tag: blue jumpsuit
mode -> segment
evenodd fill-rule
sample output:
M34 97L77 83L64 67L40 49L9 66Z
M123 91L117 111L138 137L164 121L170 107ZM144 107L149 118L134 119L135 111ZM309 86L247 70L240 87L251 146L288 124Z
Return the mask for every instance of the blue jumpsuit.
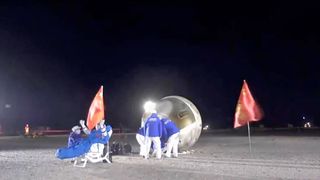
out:
M81 140L82 139L81 134L78 134L74 132L71 132L68 139L68 147L74 146L74 145L78 144Z
M88 136L88 137L80 139L79 143L75 144L74 145L69 147L59 148L56 153L56 157L60 159L74 158L82 155L86 153L90 150L92 144L98 143L105 144L108 142L110 137L109 138L108 134L105 136L102 135L103 132L99 129L100 130L92 130Z

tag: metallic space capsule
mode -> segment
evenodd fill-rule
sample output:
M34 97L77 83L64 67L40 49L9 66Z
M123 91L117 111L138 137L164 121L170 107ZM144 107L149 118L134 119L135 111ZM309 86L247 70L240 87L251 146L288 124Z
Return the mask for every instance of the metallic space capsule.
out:
M180 96L168 96L161 99L157 102L156 110L159 115L166 116L176 123L176 125L180 128L179 145L179 150L187 150L197 142L201 133L202 127L202 122L200 114L198 110L192 102L185 98ZM150 114L144 114L142 118L142 124L143 124Z

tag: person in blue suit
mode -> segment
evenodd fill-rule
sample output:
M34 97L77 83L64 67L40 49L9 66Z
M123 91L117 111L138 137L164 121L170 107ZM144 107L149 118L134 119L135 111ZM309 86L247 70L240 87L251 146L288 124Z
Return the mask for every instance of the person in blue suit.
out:
M149 158L150 149L151 147L151 143L153 143L155 147L156 155L157 159L161 159L161 153L162 155L161 148L161 143L160 138L162 135L162 131L163 125L161 122L161 121L157 115L156 109L156 104L152 102L147 102L144 107L146 113L151 113L151 114L147 119L144 125L145 143L146 147L145 158Z
M170 158L171 156L171 151L173 155L173 157L178 157L178 153L179 135L180 131L179 129L174 122L165 116L161 116L163 115L159 116L164 118L161 118L162 123L164 124L164 128L166 129L168 139L167 144L167 150L165 156Z
M145 139L144 128L142 127L140 127L137 132L136 137L136 139L140 147L139 155L144 157L145 155L146 150ZM160 136L161 148L162 153L166 151L166 143L168 139L166 136L166 132L165 128L163 128L163 132L161 138ZM156 147L152 142L151 146L153 150L152 156L156 156Z
M91 146L98 143L102 144L106 144L111 136L112 132L112 128L110 125L106 126L104 124L103 128L95 129L89 132L91 133L85 138L81 138L78 143L75 144L69 147L67 147L59 148L56 152L56 157L60 159L65 159L78 157L86 153L90 150Z
M75 145L79 143L82 137L81 134L81 127L79 126L75 126L72 128L72 132L69 134L68 141L68 145L66 146L70 147Z
M108 132L108 136L111 137L112 133L112 129L109 130L105 129L108 127L104 124L105 122L105 120L101 120L95 127L96 128L91 131L85 126L85 122L84 120L80 120L80 124L82 127L84 133L88 135L92 133L90 132L94 132L95 134L95 131L100 130L104 133L104 137L105 135L106 137ZM96 143L92 145L90 149L90 152L102 152L105 146L105 144L100 143ZM111 127L110 125L109 127Z

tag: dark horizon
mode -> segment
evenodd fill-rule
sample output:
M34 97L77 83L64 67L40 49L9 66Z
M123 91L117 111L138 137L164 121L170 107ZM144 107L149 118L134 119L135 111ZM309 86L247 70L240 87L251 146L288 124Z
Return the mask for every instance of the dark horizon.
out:
M320 114L317 108L320 107L320 90L319 55L320 26L316 23L320 16L319 10L316 6L291 3L289 7L287 3L249 4L240 3L232 5L220 3L161 3L157 2L139 3L128 2L124 3L92 1L65 1L36 2L4 1L0 3L0 124L9 127L23 127L26 122L34 126L49 126L53 128L70 128L86 117L91 102L100 85L104 85L104 95L106 107L106 121L115 127L123 126L137 129L143 110L143 102L149 99L156 100L168 95L180 95L192 101L200 111L204 124L209 124L215 128L232 128L235 109L243 81L246 79L253 95L265 112L264 120L255 124L263 124L267 127L285 127L289 124L301 127L306 120L320 127Z

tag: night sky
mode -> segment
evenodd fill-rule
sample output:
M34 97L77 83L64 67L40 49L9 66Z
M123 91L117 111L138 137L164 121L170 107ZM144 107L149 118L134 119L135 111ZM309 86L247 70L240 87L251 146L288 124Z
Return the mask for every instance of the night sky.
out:
M168 95L181 95L194 102L201 114L204 122L216 128L232 128L235 108L244 78L246 79L254 96L265 112L265 118L259 123L269 127L284 127L289 123L297 126L304 122L303 117L320 127L320 71L320 28L319 24L320 10L317 5L305 4L260 2L247 4L226 2L227 3L155 3L123 2L87 1L12 1L0 1L0 125L8 127L23 127L24 123L29 123L33 126L50 126L54 128L70 128L86 117L90 104L100 85L104 85L107 122L116 127L137 128L143 111L143 103L149 99L156 100Z

